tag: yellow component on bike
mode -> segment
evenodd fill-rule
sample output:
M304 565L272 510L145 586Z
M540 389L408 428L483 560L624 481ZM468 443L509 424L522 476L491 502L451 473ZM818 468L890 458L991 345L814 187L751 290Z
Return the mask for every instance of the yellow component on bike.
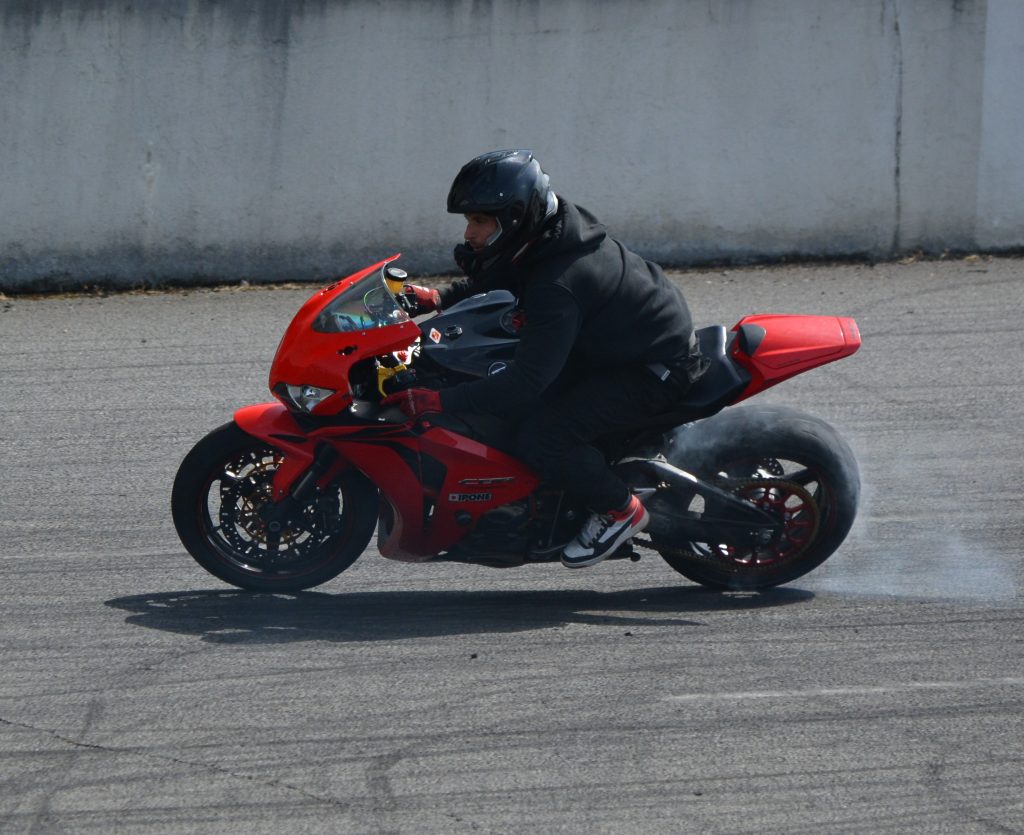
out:
M377 383L379 392L382 397L388 396L384 389L384 382L402 372L407 370L405 364L399 364L391 369L383 366L378 366L377 371Z

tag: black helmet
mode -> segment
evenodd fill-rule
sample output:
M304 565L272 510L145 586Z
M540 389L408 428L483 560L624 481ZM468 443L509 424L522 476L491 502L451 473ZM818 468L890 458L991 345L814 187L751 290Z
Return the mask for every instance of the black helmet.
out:
M549 179L530 150L504 150L490 152L477 157L462 167L452 184L447 200L447 212L459 214L482 213L496 217L499 225L498 232L483 250L473 251L466 243L455 248L455 260L470 276L489 268L504 254L509 261L527 243L535 237L547 218L553 214L558 203L549 185Z

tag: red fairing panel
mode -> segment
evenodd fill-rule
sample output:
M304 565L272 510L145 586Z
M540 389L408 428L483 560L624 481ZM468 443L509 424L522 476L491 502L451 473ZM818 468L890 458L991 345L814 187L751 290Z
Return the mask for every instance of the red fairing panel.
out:
M366 333L322 333L314 330L313 323L321 311L334 299L353 285L398 258L397 254L336 282L312 295L297 312L282 338L271 367L268 384L272 392L280 381L297 385L312 385L336 390L337 394L315 407L314 414L323 415L341 412L351 404L352 398L349 392L349 372L355 363L366 358L406 349L420 336L419 326L410 321Z
M332 440L339 452L375 484L391 507L394 518L391 530L385 535L379 530L379 550L382 556L403 561L422 561L450 548L467 534L485 512L530 495L540 483L538 477L523 464L499 451L439 427L433 427L419 435L403 432L373 438L365 436L336 437Z
M732 330L737 333L745 325L754 325L764 330L764 335L748 355L744 350L739 339L733 340L732 357L752 375L752 381L739 399L744 399L803 372L851 355L861 347L861 338L855 319L847 317L791 315L754 315L743 318Z
M323 477L326 482L347 465L359 469L380 491L393 510L394 527L380 543L381 556L406 561L422 561L450 548L467 534L485 512L533 494L540 479L525 465L502 452L442 428L430 426L429 417L419 422L424 431L413 432L404 424L383 424L376 426L326 426L309 432L300 427L282 404L272 403L244 407L236 412L235 421L243 431L266 442L284 454L274 478L274 499L284 499L297 478L310 467L318 442L330 443L339 453L338 464Z
M234 415L235 423L248 434L265 441L285 454L275 474L273 486L273 499L278 502L287 495L293 482L311 466L313 460L315 445L282 404L278 403L266 403L240 408Z

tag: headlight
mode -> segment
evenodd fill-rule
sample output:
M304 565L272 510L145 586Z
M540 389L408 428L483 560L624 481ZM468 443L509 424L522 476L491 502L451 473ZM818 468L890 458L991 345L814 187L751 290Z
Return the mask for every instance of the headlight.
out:
M309 413L318 405L329 397L335 394L335 390L308 385L298 385L284 384L276 387L276 392L286 403L301 411Z

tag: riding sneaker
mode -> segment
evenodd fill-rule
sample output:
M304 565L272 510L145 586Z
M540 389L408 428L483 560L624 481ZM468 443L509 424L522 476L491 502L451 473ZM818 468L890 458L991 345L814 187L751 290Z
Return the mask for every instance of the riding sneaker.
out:
M649 515L637 497L632 495L629 502L623 510L591 515L576 538L564 549L561 559L563 565L569 568L577 568L591 566L607 558L621 545L634 535L644 529L649 524Z

